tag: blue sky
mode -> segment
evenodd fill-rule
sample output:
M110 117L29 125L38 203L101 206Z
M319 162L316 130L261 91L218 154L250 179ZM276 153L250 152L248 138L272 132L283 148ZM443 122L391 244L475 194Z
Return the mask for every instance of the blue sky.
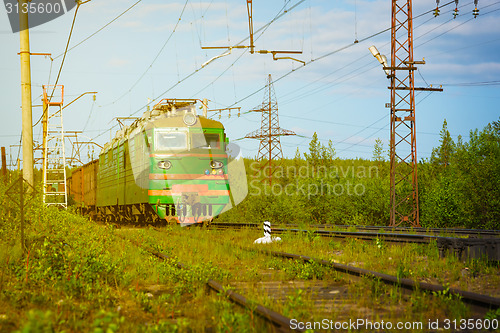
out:
M58 84L65 84L65 100L69 102L84 92L97 91L96 101L89 95L81 98L64 111L64 130L84 131L82 141L91 138L103 146L119 127L114 118L142 114L148 101L164 98L208 98L210 108L241 107L242 116L223 114L221 119L231 139L237 139L260 127L260 114L245 112L261 104L264 97L263 89L269 73L277 81L274 85L278 102L281 127L294 131L301 136L281 138L284 155L292 158L297 148L306 153L310 138L315 131L325 144L331 138L340 158L371 158L375 139L382 138L386 150L389 136L389 110L384 107L390 100L388 82L380 65L367 49L373 44L390 58L390 35L388 31L369 39L365 38L390 27L390 0L353 1L299 0L266 2L254 1L253 14L256 50L296 50L304 52L293 56L306 62L306 66L291 60L273 61L271 54L251 54L245 49L234 49L230 55L218 58L202 68L202 64L226 50L203 50L201 46L235 45L248 37L248 21L245 1L163 1L143 0L100 32L68 52ZM413 3L415 59L425 58L426 64L418 66L415 87L443 85L444 92L422 92L417 95L417 151L419 158L428 158L433 148L439 144L439 132L445 118L453 138L461 135L467 140L469 130L482 127L499 118L500 44L500 0L478 0L479 17L473 19L473 1L459 1L459 17L453 20L454 3L445 6L437 18L430 13L418 16L435 8L436 2L424 0ZM19 35L11 33L5 9L0 9L0 65L3 120L0 124L0 143L16 159L18 143L21 129ZM52 53L53 61L42 56L32 56L32 92L34 105L40 105L42 85L55 82L75 11L30 30L31 52ZM71 48L104 26L138 1L92 1L80 6L70 42ZM245 156L256 156L259 141L246 139L238 141ZM283 11L287 12L261 32L256 32ZM41 125L34 127L34 139L41 142ZM41 117L41 107L34 107L33 124Z

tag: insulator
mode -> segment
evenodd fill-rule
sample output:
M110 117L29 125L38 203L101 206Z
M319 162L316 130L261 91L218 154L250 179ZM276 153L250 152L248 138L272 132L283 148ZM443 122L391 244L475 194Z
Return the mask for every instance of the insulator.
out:
M434 16L436 17L438 16L440 11L439 8L439 4L440 0L436 0L436 9L434 11Z

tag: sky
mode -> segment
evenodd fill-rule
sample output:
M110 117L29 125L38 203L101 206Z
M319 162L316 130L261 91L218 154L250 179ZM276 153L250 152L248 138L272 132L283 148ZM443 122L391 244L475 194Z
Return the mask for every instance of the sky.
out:
M42 85L54 84L62 63L58 84L64 84L65 105L85 92L97 91L95 102L90 94L84 95L64 110L64 130L81 132L80 141L92 140L103 146L119 128L116 117L140 116L145 110L163 98L208 98L210 108L240 107L242 113L222 111L221 119L231 140L240 139L261 126L261 114L249 111L262 104L268 74L273 76L281 127L299 135L281 137L284 157L294 157L297 147L301 153L307 152L314 131L325 145L331 140L339 158L372 158L375 139L380 138L388 150L389 134L389 110L385 106L390 100L389 82L377 60L367 50L373 44L390 59L391 2L387 0L303 0L255 1L253 5L254 50L299 51L303 53L287 55L306 63L288 59L274 60L271 54L251 54L248 49L232 49L231 53L202 65L214 57L227 53L227 49L203 49L201 47L249 45L246 1L218 0L157 1L153 0L92 0L58 18L30 30L30 45L32 53L51 53L53 60L44 56L31 56L34 140L42 142L40 122ZM454 2L441 2L440 16L434 17L432 12L437 3L427 0L413 2L414 28L414 59L425 59L425 65L419 65L415 75L415 87L443 86L444 92L416 92L417 155L419 160L429 158L433 148L439 145L439 133L446 118L453 139L461 135L466 141L470 130L482 128L500 117L500 0L479 0L477 19L472 16L473 1L458 1L459 16L453 18ZM0 124L0 146L6 146L9 161L14 162L18 158L21 127L21 96L19 46L19 33L12 33L5 8L0 8L0 91L3 120ZM257 156L259 141L250 139L237 140L245 157ZM73 20L75 20L67 54L62 64L63 57ZM212 118L219 120L218 114L211 113Z

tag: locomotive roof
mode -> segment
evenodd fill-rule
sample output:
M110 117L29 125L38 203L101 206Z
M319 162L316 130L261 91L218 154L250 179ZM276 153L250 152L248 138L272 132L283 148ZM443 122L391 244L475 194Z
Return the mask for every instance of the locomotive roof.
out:
M206 128L217 128L224 129L223 125L218 121L213 120L202 116L197 115L197 122L200 123L193 126L186 126L183 120L183 114L177 114L176 116L168 117L159 117L150 122L146 123L145 129L157 128L162 127L174 127L178 128L180 127L184 127L199 128L197 127Z
M224 128L221 122L198 115L196 115L197 123L193 126L186 126L183 120L184 112L188 109L194 110L194 103L188 103L179 109L171 106L166 108L164 104L150 111L146 111L142 116L134 121L131 125L125 126L121 129L117 131L115 137L109 142L105 144L101 152L101 154L106 152L111 148L121 144L128 139L130 135L134 135L144 130L148 130L153 128L166 127L174 127L178 128L182 127L201 128L217 128L224 129Z

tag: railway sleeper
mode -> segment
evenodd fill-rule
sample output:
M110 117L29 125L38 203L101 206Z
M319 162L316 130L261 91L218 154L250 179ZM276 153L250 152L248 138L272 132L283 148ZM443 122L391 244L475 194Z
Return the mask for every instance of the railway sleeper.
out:
M439 237L437 240L437 246L439 250L440 257L444 257L449 254L454 254L461 260L466 260L487 258L490 261L500 261L500 238L476 239L478 238L459 238Z

